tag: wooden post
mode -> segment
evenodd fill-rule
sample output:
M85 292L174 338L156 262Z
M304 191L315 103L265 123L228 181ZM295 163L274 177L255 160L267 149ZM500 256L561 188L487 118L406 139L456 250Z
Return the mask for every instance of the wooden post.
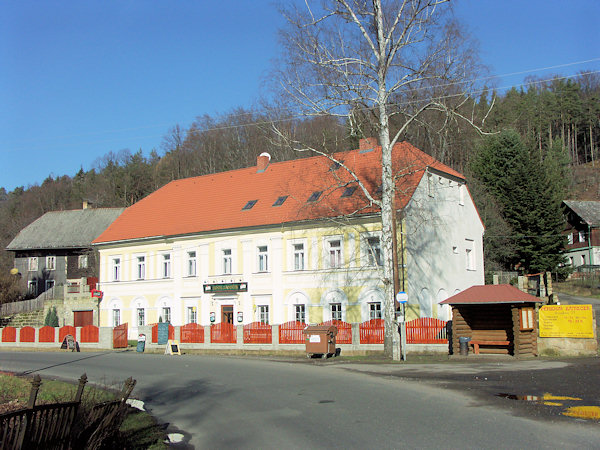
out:
M76 394L75 401L79 403L81 400L84 387L87 382L87 376L85 372L80 378L79 381L78 389Z
M32 409L35 405L38 393L41 383L41 377L37 373L33 378L32 382L31 383L32 387L31 388L30 395L27 407L28 409Z

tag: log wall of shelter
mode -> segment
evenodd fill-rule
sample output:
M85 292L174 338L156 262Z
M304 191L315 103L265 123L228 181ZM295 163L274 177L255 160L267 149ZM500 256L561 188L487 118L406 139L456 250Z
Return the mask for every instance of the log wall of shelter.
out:
M511 309L513 325L514 345L514 352L515 356L538 356L537 346L538 326L538 306L532 303L531 304L513 305ZM520 330L520 318L521 308L528 307L534 308L534 318L533 325L535 327L531 330Z
M473 340L504 341L509 341L513 342L514 336L513 320L511 306L507 304L480 304L478 305L453 305L453 340L452 344L454 354L459 354L460 350L459 337L469 337ZM480 353L509 354L513 354L513 345L505 347L494 346L486 347L484 346L480 347ZM517 317L517 330L518 328L518 315Z

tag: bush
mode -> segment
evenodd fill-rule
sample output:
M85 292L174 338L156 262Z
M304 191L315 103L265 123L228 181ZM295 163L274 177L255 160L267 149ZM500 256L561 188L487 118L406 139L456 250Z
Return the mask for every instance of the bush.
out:
M50 307L45 318L44 324L45 326L58 327L59 325L59 319L57 313L56 307L52 307L51 309Z

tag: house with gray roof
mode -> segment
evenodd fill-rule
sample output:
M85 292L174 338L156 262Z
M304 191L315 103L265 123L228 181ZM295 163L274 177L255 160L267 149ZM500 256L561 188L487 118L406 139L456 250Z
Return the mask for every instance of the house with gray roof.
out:
M73 284L79 284L84 280L89 285L97 283L98 273L97 256L90 243L95 239L123 212L125 208L86 208L84 203L84 209L78 210L54 211L46 213L19 232L5 249L15 254L15 267L21 276L27 283L28 295L34 297L55 286Z
M576 268L583 266L600 266L600 201L583 201L565 200L563 204L566 221L564 231L567 238L567 243L565 249L565 255L572 266Z

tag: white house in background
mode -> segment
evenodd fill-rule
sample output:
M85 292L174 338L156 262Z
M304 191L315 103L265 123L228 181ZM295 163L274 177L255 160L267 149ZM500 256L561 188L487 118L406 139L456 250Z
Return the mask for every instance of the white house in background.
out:
M173 181L127 209L94 243L100 253L100 288L105 293L101 305L101 325L110 327L128 321L131 336L137 335L137 326L166 321L179 326L193 321L204 325L221 322L249 323L257 321L275 324L295 320L314 324L331 319L358 322L381 317L383 294L381 279L380 214L369 202L344 168L321 156L270 164L270 155L262 153L255 167ZM438 306L438 302L484 280L482 240L483 227L462 175L406 143L400 143L393 149L393 167L398 176L396 199L397 218L399 290L405 290L409 297L408 317L425 316L448 318L448 312ZM363 139L359 149L332 155L353 171L373 196L381 196L381 150L374 139Z

